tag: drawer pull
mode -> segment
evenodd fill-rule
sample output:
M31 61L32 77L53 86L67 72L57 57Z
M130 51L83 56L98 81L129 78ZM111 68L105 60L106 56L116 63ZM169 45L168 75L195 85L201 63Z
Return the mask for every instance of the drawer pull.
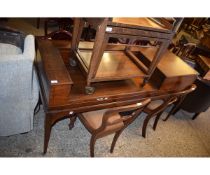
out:
M101 97L96 99L98 100L96 101L101 101L108 100L108 98L106 97Z
M97 101L103 101L104 99L102 96L101 98L97 98Z
M72 111L70 111L69 114L70 115L74 114L74 112Z

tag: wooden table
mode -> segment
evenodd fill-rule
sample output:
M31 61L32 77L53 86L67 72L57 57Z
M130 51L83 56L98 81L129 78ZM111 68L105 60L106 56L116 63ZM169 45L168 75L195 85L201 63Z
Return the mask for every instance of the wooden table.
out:
M115 81L100 82L96 84L97 91L91 95L85 95L84 88L86 85L86 80L79 67L73 67L69 66L68 59L73 54L68 47L68 43L56 41L42 40L38 40L37 43L38 48L37 52L36 65L40 86L41 97L45 113L45 123L44 146L44 153L46 153L50 136L52 126L61 119L73 116L77 113L108 108L135 103L141 100L149 97L153 99L157 99L172 95L178 91L179 91L182 84L172 81L170 82L178 84L172 88L158 89L151 81L143 87L138 86L141 80L133 78L125 80ZM188 83L181 87L184 88L192 84L196 78L197 74L196 72L189 69ZM176 57L175 61L180 58ZM176 68L179 72L179 67Z

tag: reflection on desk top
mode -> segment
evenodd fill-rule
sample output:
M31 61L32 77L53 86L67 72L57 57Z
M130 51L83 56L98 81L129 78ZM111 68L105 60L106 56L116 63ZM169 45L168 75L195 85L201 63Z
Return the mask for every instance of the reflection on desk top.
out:
M129 25L130 25L145 27L157 29L167 30L167 29L160 25L155 22L149 18L112 18L112 22L120 24Z
M186 63L181 59L177 56L171 52L167 50L162 57L158 65L157 64L157 68L161 70L167 77L180 76L193 75L197 75L198 73ZM151 48L141 48L139 49L143 54L145 56L151 61L155 53L157 48L153 47L149 47Z
M132 78L137 77L144 77L145 75L131 59L122 51L110 51L108 52L104 52L104 53L97 71L96 75L95 80L99 81L114 80L119 80ZM87 69L86 68L87 72L90 65L90 62L92 53L91 51L87 51L83 52L84 51L79 51L81 61L84 63Z

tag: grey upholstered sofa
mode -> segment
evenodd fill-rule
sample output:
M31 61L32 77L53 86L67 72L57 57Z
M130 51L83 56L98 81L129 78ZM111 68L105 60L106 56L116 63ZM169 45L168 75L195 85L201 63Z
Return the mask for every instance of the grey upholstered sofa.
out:
M0 136L7 136L27 132L33 129L33 123L34 109L37 103L38 99L38 87L36 74L34 66L35 50L35 43L33 35L28 35L26 36L21 33L14 33L4 32L0 31Z

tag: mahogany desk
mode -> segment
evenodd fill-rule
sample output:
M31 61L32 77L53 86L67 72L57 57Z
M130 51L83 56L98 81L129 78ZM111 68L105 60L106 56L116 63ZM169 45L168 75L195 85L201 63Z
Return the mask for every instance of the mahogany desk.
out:
M38 40L37 41L37 50L36 65L39 81L41 98L45 114L45 123L44 146L44 153L46 153L52 127L56 122L64 118L73 116L77 113L113 107L135 103L145 98L160 99L158 98L169 96L178 91L192 84L196 78L197 74L194 70L189 67L187 67L188 80L186 86L179 82L171 80L170 82L176 84L176 86L169 86L169 88L159 88L152 82L150 82L143 87L138 86L143 80L134 78L134 79L105 82L99 82L95 84L96 90L94 94L86 95L84 90L86 85L86 80L79 67L73 67L69 66L68 59L73 53L69 50L70 43L63 41ZM177 70L172 70L171 74L179 73L178 78L180 81L180 69L182 69L182 64L186 64L181 62L180 67L177 67ZM171 59L176 62L179 58L175 56L176 60Z

